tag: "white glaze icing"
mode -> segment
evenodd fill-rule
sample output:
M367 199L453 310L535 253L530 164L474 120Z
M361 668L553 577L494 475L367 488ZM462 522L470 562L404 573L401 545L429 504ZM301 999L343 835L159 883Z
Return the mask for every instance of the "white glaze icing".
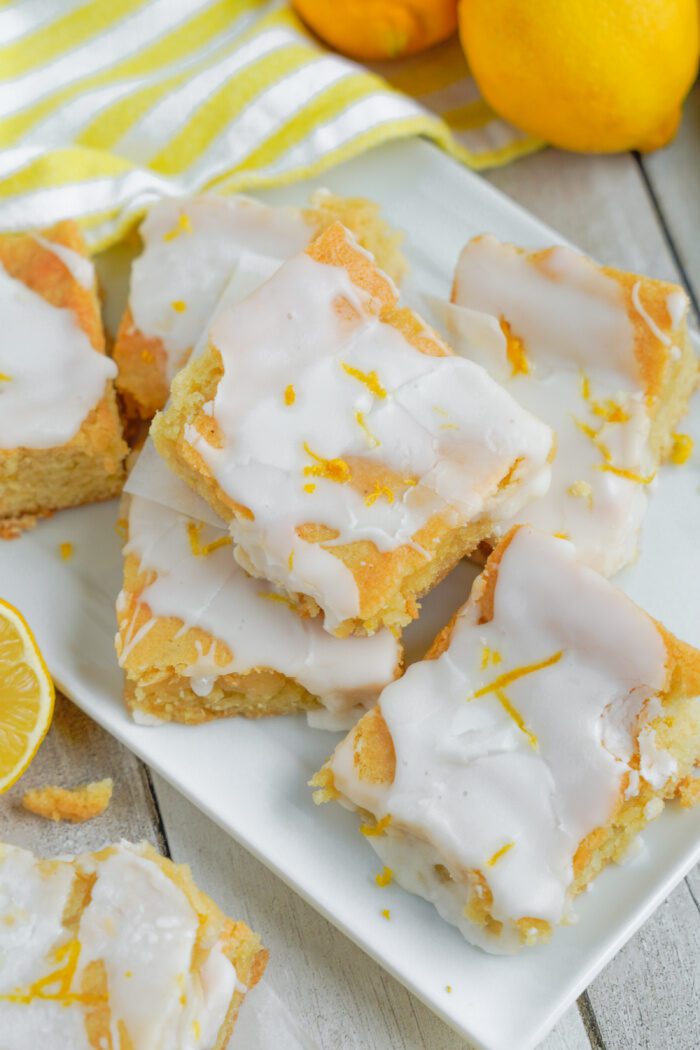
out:
M688 307L688 298L685 292L681 289L677 289L668 295L666 301L667 308L670 316L672 329L677 329L685 317Z
M0 266L0 449L29 448L47 448L63 445L75 436L86 417L105 394L106 383L116 375L116 368L111 359L95 351L72 311L52 306L38 294L13 277Z
M220 450L206 443L193 426L186 427L185 439L200 453L225 493L254 512L254 521L238 519L231 524L236 556L247 571L270 580L288 592L310 594L324 611L327 630L360 613L358 591L350 570L320 545L303 541L295 530L306 522L322 523L339 534L328 546L367 539L383 551L414 542L413 537L437 513L456 526L476 519L509 517L527 500L547 489L552 433L526 412L480 368L456 356L435 357L422 354L395 329L372 315L368 295L354 285L344 268L322 264L303 253L288 261L248 299L220 312L209 329L209 339L222 355L225 370L213 401L204 409L216 419L224 441ZM366 497L345 479L340 483L318 475L320 460L340 460L351 476L348 459L387 467L412 484ZM521 460L512 484L499 491L498 485L519 456ZM353 313L342 317L335 306L342 299ZM294 402L286 403L285 391L293 390ZM378 386L366 381L373 374Z
M243 196L222 197L206 195L192 198L163 199L151 208L140 229L144 250L132 267L129 304L136 327L146 336L160 338L167 352L167 375L169 380L181 364L183 356L194 347L242 253L247 252L274 259L286 258L305 246L314 232L299 209L272 207ZM180 312L173 308L173 302L185 305Z
M458 351L483 365L523 406L552 426L558 439L549 492L517 515L517 520L572 539L583 561L610 576L636 556L638 530L647 506L647 491L656 466L649 447L650 422L634 346L634 333L621 286L582 255L568 248L556 248L545 265L535 266L525 254L488 236L471 241L463 251L457 267L454 291L455 307L435 305ZM633 286L632 305L666 353L687 308L687 299L681 289L667 297L671 326L664 332L643 307L640 281ZM504 318L524 343L529 372L516 372L507 354L507 341L496 318ZM477 310L493 315L490 324Z
M101 959L107 976L111 1037L115 1046L122 1045L118 1022L125 1024L135 1050L211 1050L238 984L235 968L215 942L195 972L193 952L200 919L181 888L138 848L124 842L98 863L90 854L76 859L76 869L70 862L53 862L47 875L32 854L14 847L0 848L0 1027L3 1050L25 1050L29 1046L49 1045L57 1050L90 1050L86 1028L86 1010L79 997L86 967ZM63 911L77 870L95 877L90 899L81 916L77 930L70 933L62 924ZM47 998L36 992L36 983L66 965L71 945L77 949L74 972L60 995L58 978L43 990Z
M195 525L201 547L228 537L225 531L206 526L168 508L139 497L132 497L129 515L129 539L124 552L137 554L142 571L155 571L159 576L141 593L141 601L149 606L151 617L132 638L125 632L126 643L120 659L122 666L140 638L145 637L158 616L182 619L182 630L197 626L213 638L210 647L199 646L199 659L184 672L198 696L207 696L219 676L228 673L244 674L258 668L271 668L298 682L322 701L335 721L332 728L348 728L376 698L383 687L393 679L401 654L400 645L387 629L369 638L338 639L325 632L318 621L300 618L270 584L247 576L231 556L230 544L195 557L187 529ZM234 657L226 666L214 664L214 639L226 644Z
M70 273L73 278L84 288L89 291L95 290L96 280L94 265L90 259L78 252L64 245L51 240L34 232L31 237L39 244L58 258Z
M493 895L492 914L505 925L499 939L469 923L458 923L466 938L494 952L514 950L520 941L512 922L525 915L558 924L567 913L574 852L588 833L608 822L626 785L634 752L652 743L653 720L662 710L655 699L667 680L665 644L653 621L616 588L576 560L572 544L525 527L517 531L499 563L492 621L480 624L479 583L457 618L448 649L437 659L413 664L401 679L384 690L379 702L396 751L396 774L391 786L359 779L353 759L353 732L337 749L331 763L335 784L346 802L392 820L385 834L368 839L390 867L396 832L427 843L455 880L465 903L465 872L479 870L485 875ZM444 915L453 905L438 905L433 882L417 890L426 861L420 853L413 868L409 850L393 870L397 882L433 900ZM653 762L641 769L658 788L674 770L673 757L654 748ZM519 670L521 675L477 696L504 675ZM490 866L497 851L512 843L512 847ZM631 776L628 795L639 785Z

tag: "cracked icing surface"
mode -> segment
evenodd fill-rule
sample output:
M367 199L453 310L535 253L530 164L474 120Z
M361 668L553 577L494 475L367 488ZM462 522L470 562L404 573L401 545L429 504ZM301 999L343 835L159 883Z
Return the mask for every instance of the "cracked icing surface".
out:
M643 322L642 330L659 342L659 353L681 354L672 339L682 338L687 299L680 288L666 295L667 320L662 330L642 303L642 281L634 283L630 296L618 281L578 252L562 247L532 256L487 236L474 239L464 248L457 267L453 295L455 307L437 305L458 351L483 365L523 406L553 427L558 439L550 489L516 518L572 540L584 562L610 576L635 557L639 527L646 509L648 486L653 483L657 461L650 448L650 419L641 366L635 348L634 314ZM511 523L500 526L504 533Z
M573 545L524 527L509 541L498 567L492 619L481 624L483 576L455 622L447 649L437 658L415 664L380 696L381 712L392 738L396 761L393 784L359 777L352 731L336 751L331 763L335 785L342 798L388 822L385 833L368 839L402 885L429 898L468 939L492 951L514 950L521 941L515 922L528 915L555 925L565 917L576 849L589 833L609 821L625 790L633 796L638 791L637 755L643 777L659 789L676 769L673 757L656 746L652 721L663 712L657 698L666 683L666 648L656 624L620 591L575 560ZM498 939L464 917L467 872L482 872L493 894L492 916L505 925ZM452 883L435 876L434 863L441 863L453 877Z
M10 846L0 846L0 1027L3 1050L25 1050L29 1046L50 1045L53 1050L88 1050L96 1045L89 1034L105 1024L115 1047L128 1045L136 1050L211 1050L238 984L234 966L224 955L218 943L207 945L204 955L194 958L201 920L183 891L155 862L133 846L121 844L99 855L76 858L75 866L67 861L41 862L26 851ZM88 901L74 929L62 924L76 873L93 881Z
M151 208L139 230L145 247L132 266L129 303L135 326L147 337L161 339L167 355L167 379L171 379L185 354L195 345L240 257L246 252L281 260L303 249L314 230L298 209L272 207L241 195L227 197L206 196L161 200Z
M479 367L448 352L417 317L418 337L432 341L433 352L423 354L399 327L379 319L377 302L354 283L344 267L325 264L304 253L289 261L247 300L221 312L210 329L209 340L221 355L224 370L213 399L201 410L216 423L220 448L205 440L195 425L186 426L184 438L201 457L226 495L250 511L230 523L237 556L247 570L271 580L288 592L311 595L324 612L328 631L360 613L360 595L351 570L325 548L368 539L380 552L408 545L430 560L416 536L438 514L453 527L484 518L507 516L548 484L551 432L523 410ZM304 541L298 530L307 522L321 523L333 533L323 544ZM513 467L513 484L499 487Z

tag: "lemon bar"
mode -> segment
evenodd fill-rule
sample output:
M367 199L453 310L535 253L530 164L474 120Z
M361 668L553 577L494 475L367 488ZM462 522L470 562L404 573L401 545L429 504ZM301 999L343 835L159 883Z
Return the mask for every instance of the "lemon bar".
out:
M119 329L113 353L119 369L117 387L130 418L150 419L165 403L173 375L187 360L236 267L248 258L277 263L303 249L316 234L338 218L347 223L364 245L375 252L398 280L406 267L399 248L401 235L390 229L379 214L378 205L364 199L342 198L317 190L307 208L273 207L241 195L226 197L209 195L161 200L150 209L139 230L144 248L132 267L128 304Z
M126 453L113 388L116 369L105 350L94 272L78 229L74 222L63 222L40 234L0 234L0 536L11 537L54 510L113 497L120 491L124 479L123 462Z
M402 647L388 629L367 638L337 639L323 630L318 620L299 618L287 599L266 582L249 577L231 557L231 538L222 526L220 530L143 497L128 497L128 541L125 548L125 583L117 604L118 623L117 652L126 676L125 699L136 720L144 723L171 720L193 724L224 716L260 717L306 711L309 722L317 728L347 729L375 702L382 688L400 672Z
M494 550L465 605L438 636L424 661L412 665L401 679L384 690L376 707L357 724L313 781L319 802L334 799L361 814L368 840L400 886L427 899L469 941L492 953L507 953L547 939L556 925L572 920L571 903L609 861L622 858L637 833L675 797L688 806L700 796L696 766L700 760L700 652L670 635L610 582L578 561L572 544L526 526L515 527Z
M219 312L208 333L208 346L176 376L168 408L154 419L150 432L161 457L229 523L237 560L250 574L270 580L289 596L303 615L324 614L324 628L340 636L375 632L379 627L401 628L418 615L418 599L493 530L495 522L547 488L553 444L551 430L521 408L483 369L455 355L415 313L398 305L395 286L341 224L333 224L245 300Z
M635 557L639 529L659 465L674 447L674 433L697 381L698 366L687 331L688 298L676 285L601 266L566 246L528 252L485 235L468 242L462 253L455 274L450 331L456 349L484 366L524 407L549 424L557 435L557 450L549 491L518 514L517 520L570 538L585 562L606 575L612 575Z
M0 1027L3 1050L25 1050L42 1047L88 1050L111 1047L133 1050L225 1050L246 992L262 977L268 955L246 923L229 920L194 884L189 869L161 857L150 845L121 842L96 853L45 861L16 846L0 844Z

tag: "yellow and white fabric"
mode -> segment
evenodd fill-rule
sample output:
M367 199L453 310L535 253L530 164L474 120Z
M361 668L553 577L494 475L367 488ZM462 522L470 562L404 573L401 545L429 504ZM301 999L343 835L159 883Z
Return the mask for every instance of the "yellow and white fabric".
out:
M92 250L117 240L154 197L214 188L224 192L280 184L313 175L378 143L411 135L426 135L475 168L498 164L535 148L540 144L496 118L479 95L456 39L417 57L368 69L323 49L281 0L0 0L0 230L15 230L47 225L68 216L79 218Z

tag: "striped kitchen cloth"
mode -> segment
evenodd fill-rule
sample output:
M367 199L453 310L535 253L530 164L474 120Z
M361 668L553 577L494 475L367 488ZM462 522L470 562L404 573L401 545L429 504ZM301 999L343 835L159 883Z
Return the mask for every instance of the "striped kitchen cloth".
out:
M316 174L381 142L411 135L426 135L474 168L503 163L541 145L496 117L480 97L456 39L413 58L366 68L323 49L282 0L0 0L0 229L17 230L48 225L65 217L78 217L93 251L115 242L154 198L214 188L223 192L277 185Z

